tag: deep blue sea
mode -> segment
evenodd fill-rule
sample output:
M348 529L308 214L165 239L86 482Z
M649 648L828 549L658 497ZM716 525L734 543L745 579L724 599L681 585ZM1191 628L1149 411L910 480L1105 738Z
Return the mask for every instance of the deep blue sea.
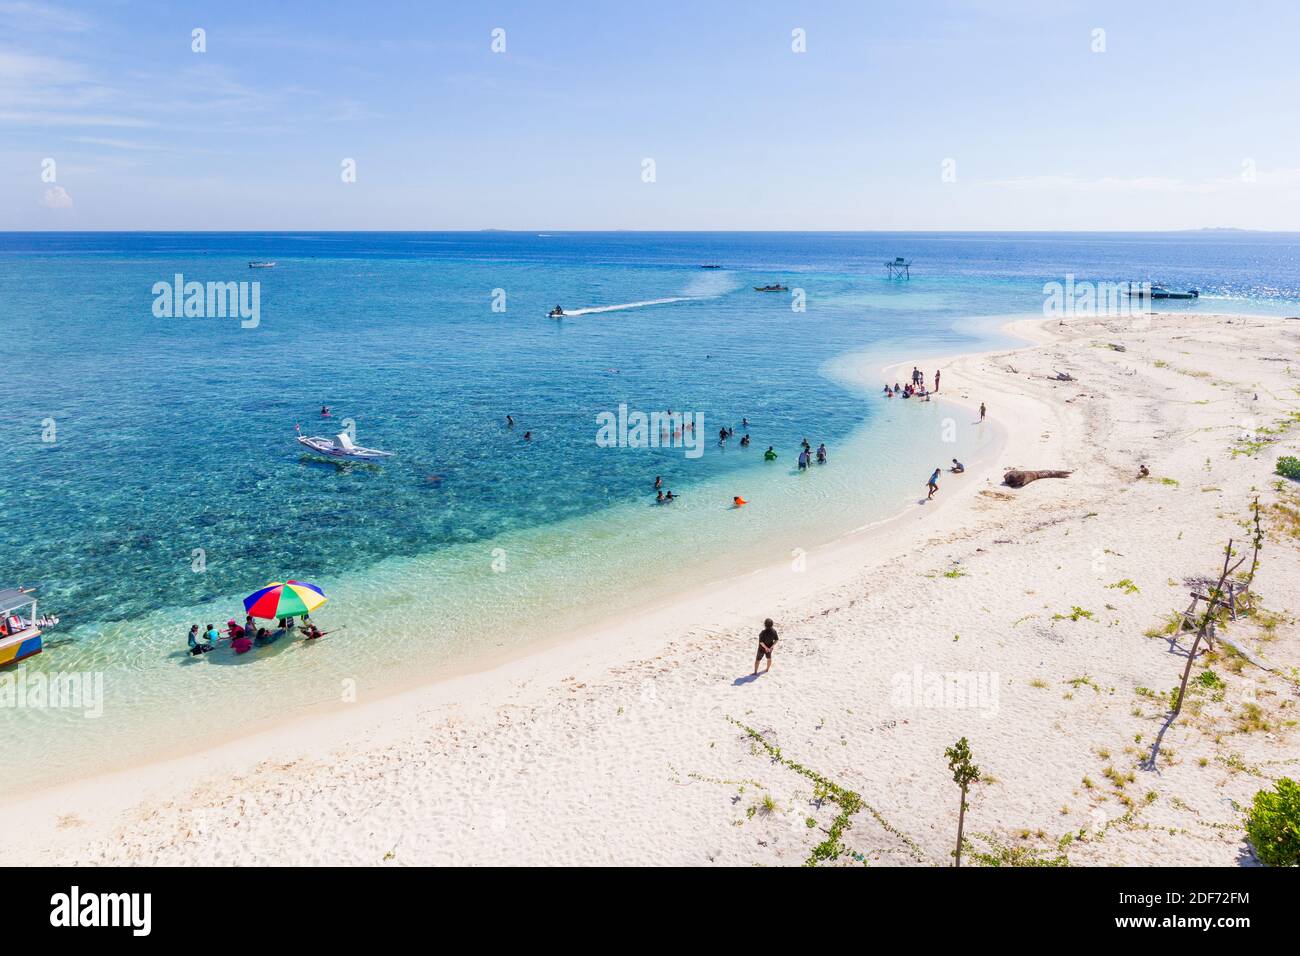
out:
M1041 314L1048 281L1150 281L1203 294L1169 309L1300 315L1300 236L1233 232L1143 234L532 233L0 234L0 295L5 363L0 399L0 587L38 583L45 610L63 619L29 669L104 672L108 705L97 720L49 712L0 710L0 722L21 725L15 760L142 760L153 752L145 729L209 707L234 705L253 722L333 698L340 667L364 671L377 686L415 678L481 647L521 643L619 612L900 510L936 455L976 454L991 436L965 432L956 447L939 444L941 406L882 402L870 386L833 373L836 358L859 353L904 359L994 345L999 318ZM307 651L290 641L242 658L183 654L186 626L241 617L240 597L284 576L321 583L332 599L317 619L343 629ZM595 441L597 414L627 408L703 414L703 454L688 458L681 448L604 448ZM187 282L259 282L256 328L231 317L157 317L154 287L181 274ZM307 458L294 440L295 424L313 436L353 428L358 443L395 452L382 466L339 466ZM831 465L802 476L792 467L801 437L831 448ZM667 509L652 504L656 474L683 499ZM888 279L883 263L898 255L913 260L910 280ZM753 502L740 515L724 507L734 492ZM767 282L787 284L796 294L754 292ZM24 779L47 783L59 775L48 767ZM574 315L556 322L546 312L557 303ZM725 446L715 440L721 426L738 430ZM769 444L782 456L771 466L761 460ZM753 445L737 447L747 417Z

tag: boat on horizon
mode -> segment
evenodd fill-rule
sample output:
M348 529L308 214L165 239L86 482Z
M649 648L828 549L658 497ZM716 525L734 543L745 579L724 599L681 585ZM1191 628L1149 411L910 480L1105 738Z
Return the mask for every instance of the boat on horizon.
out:
M309 449L313 453L336 460L374 461L394 456L392 452L355 446L347 432L341 432L332 439L318 436L302 436L299 426L295 426L298 443Z
M1158 285L1152 285L1145 287L1139 284L1135 290L1134 284L1130 283L1126 293L1130 297L1157 299L1168 299L1187 300L1199 298L1199 290L1192 289L1181 292L1170 290Z
M777 292L788 291L788 287L780 284L772 284L753 288L758 292Z
M719 264L701 264L700 267L702 269L720 269L723 267Z
M247 264L249 268L273 268L278 264L274 261L251 261Z

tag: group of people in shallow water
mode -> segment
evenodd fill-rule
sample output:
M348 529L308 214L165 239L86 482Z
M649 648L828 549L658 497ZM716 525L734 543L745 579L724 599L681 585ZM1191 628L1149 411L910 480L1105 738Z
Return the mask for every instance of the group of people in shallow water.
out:
M236 654L246 654L254 648L268 645L282 637L291 635L296 628L301 628L305 640L315 640L325 635L305 613L298 624L293 617L279 619L277 630L257 626L252 615L246 616L245 624L241 625L233 618L227 622L225 636ZM224 636L210 623L201 634L199 625L193 624L190 629L187 637L188 653L193 656L200 656L216 649L218 643Z
M817 464L827 464L828 454L825 444L821 442L815 452L806 436L802 441L797 463L800 471L807 470L815 460ZM681 497L670 490L665 490L662 476L655 476L654 487L656 494L656 504L669 504ZM735 428L728 426L720 428L718 442L723 448L729 440L735 437ZM741 427L744 430L739 442L740 447L745 448L750 446L752 437L748 434L749 422L748 418L742 418ZM770 462L778 459L778 454L773 446L769 446L764 453L764 460ZM736 508L742 507L749 503L742 496L733 496L732 505Z
M918 397L925 401L930 401L931 394L939 391L941 374L939 370L935 370L933 390L926 389L924 373L915 366L911 374L911 381L905 385L901 385L897 382L891 387L887 382L884 386L883 391L886 398L900 397L905 399L914 397Z

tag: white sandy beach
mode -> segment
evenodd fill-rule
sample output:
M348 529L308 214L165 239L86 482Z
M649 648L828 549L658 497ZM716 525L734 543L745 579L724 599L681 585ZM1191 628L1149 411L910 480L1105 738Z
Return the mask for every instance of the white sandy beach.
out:
M839 865L948 865L955 836L957 800L943 750L965 735L985 778L973 789L966 824L973 851L1007 861L1022 853L1077 865L1249 863L1239 809L1277 777L1300 774L1296 732L1300 655L1292 610L1300 605L1300 553L1274 506L1300 509L1300 490L1272 475L1277 457L1300 449L1300 320L1162 314L1154 317L1017 323L1026 348L943 361L942 396L968 410L955 427L974 428L980 401L1008 436L992 467L941 477L938 499L923 504L925 474L917 474L917 504L899 519L849 535L796 561L688 592L680 599L485 670L380 699L356 687L357 702L190 756L58 788L4 805L0 864L466 864L801 865L839 812L791 762L860 794L865 806L848 820ZM1255 584L1261 610L1223 632L1273 669L1230 655L1204 660L1224 682L1222 690L1199 690L1165 736L1155 770L1141 768L1182 672L1186 644L1151 635L1188 604L1189 580L1216 574L1228 537L1246 545L1251 500L1259 495L1270 531ZM770 615L781 635L771 673L750 680L757 632ZM1000 484L1004 468L1070 468L1074 474L1013 490ZM925 691L944 674L971 675L978 700L934 699ZM774 761L740 725L778 746L785 763ZM1052 381L1053 369L1069 370L1076 381Z

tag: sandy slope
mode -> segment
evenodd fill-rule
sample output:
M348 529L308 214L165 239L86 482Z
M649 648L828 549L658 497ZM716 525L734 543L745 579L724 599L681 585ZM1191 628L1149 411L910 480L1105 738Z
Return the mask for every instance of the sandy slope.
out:
M815 799L813 782L767 756L738 724L760 731L785 757L861 794L866 804L842 835L849 848L872 865L947 863L954 835L957 798L943 749L966 735L986 778L974 790L967 824L975 851L1012 846L1078 864L1234 864L1249 861L1236 808L1276 776L1300 774L1295 727L1300 656L1291 609L1300 607L1300 558L1295 537L1269 538L1256 584L1271 628L1239 621L1227 632L1277 668L1271 673L1234 658L1207 661L1227 687L1199 692L1167 734L1154 771L1140 766L1168 708L1149 693L1166 694L1182 673L1182 646L1147 633L1187 604L1187 578L1211 574L1257 493L1269 505L1296 492L1275 490L1274 461L1300 447L1300 423L1259 449L1236 442L1245 430L1275 425L1300 407L1300 321L1164 317L1019 325L1033 347L944 363L944 393L973 409L981 400L1010 434L995 473L944 477L939 500L809 555L806 570L783 566L746 576L493 670L305 720L192 757L59 789L3 808L0 863L208 863L799 864L824 837L838 807ZM776 617L781 636L772 673L749 681L756 632L766 614ZM1042 480L1016 492L999 485L1002 467L1075 469L1069 480ZM971 696L932 693L944 673L966 675ZM1052 368L1071 370L1077 382L1050 381Z

